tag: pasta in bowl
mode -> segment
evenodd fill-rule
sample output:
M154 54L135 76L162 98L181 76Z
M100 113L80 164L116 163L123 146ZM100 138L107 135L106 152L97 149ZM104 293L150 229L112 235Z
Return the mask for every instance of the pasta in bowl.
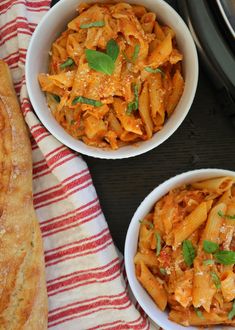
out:
M61 1L51 9L38 26L32 38L27 55L26 64L26 81L30 99L39 118L55 137L73 149L86 154L102 158L122 158L134 156L150 150L163 142L176 130L188 112L195 93L198 75L197 57L194 44L185 24L175 11L163 1L141 1L107 4L102 2L89 4L76 0L71 0L69 8L65 0ZM34 51L40 52L35 60Z
M156 19L156 13L148 12L144 6L132 5L126 3L110 4L88 4L82 3L78 8L78 16L68 23L67 28L52 45L49 69L49 74L39 74L39 80L42 90L47 93L48 104L56 120L70 135L92 146L116 150L124 145L150 139L154 133L162 129L166 120L170 117L178 103L184 88L184 79L182 73L182 53L178 50L174 30L165 25L160 25Z
M188 172L170 179L155 189L143 202L135 213L128 230L125 246L125 261L127 273L131 288L138 301L148 315L157 323L165 329L180 330L186 326L190 329L196 329L200 326L213 326L213 329L233 329L235 322L235 173L230 171L206 169Z

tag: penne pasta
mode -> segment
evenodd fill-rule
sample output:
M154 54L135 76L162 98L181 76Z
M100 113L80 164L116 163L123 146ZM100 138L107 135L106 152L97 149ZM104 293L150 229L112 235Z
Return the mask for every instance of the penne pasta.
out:
M220 177L222 178L211 179L202 181L197 183L193 183L192 186L197 189L203 189L214 192L215 193L221 194L228 190L230 188L231 188L234 182L234 179L229 177Z
M222 203L221 203L212 208L212 209L209 214L207 223L203 232L202 237L203 240L207 240L218 243L219 241L219 235L222 224L222 219L220 215L219 216L219 212L226 212L226 204Z
M235 205L235 184L232 178L226 177L221 177L181 186L170 191L156 202L152 210L144 219L140 227L138 246L134 260L137 278L159 308L164 311L167 303L170 310L168 319L185 326L235 325Z
M162 84L162 77L160 73L156 73L158 74L152 75L148 78L149 86L150 107L151 111L151 116L155 127L158 128L162 127L164 123L165 119L164 98L164 90Z
M174 110L178 103L181 96L183 92L184 86L184 81L182 76L178 69L173 77L172 82L172 91L167 101L166 109L168 116L170 116Z
M181 311L172 310L169 314L169 319L184 326L190 326L188 325L199 326L203 326L221 324L235 324L235 321L229 321L226 315L219 315L215 312L209 312L211 313L203 312L201 317L198 316L195 312L196 311L190 311L182 313Z
M221 278L221 289L223 296L224 300L227 302L233 301L235 298L235 274L231 269L230 271L226 271L222 273Z
M182 241L186 239L198 228L206 221L207 217L207 206L206 202L202 202L199 206L197 206L195 210L190 213L183 221L183 222L179 224L177 228L173 230L174 242L174 247L176 248Z
M208 313L210 312L210 308L214 294L216 293L216 288L212 281L210 270L207 266L203 264L203 260L199 257L194 260L194 273L193 282L192 299L192 303L195 308L203 307Z
M139 98L139 109L140 115L145 126L147 137L150 138L152 137L153 129L153 124L150 113L149 92L148 94L148 84L149 83L145 82L144 86Z
M142 261L146 266L151 267L158 266L159 264L159 262L155 253L151 251L150 251L146 254L145 254L138 252L135 257L134 259L134 263L136 264L140 264Z
M140 269L138 273L137 272L137 277L140 282L146 290L151 296L160 309L163 311L165 310L167 303L167 295L165 290L163 286L160 282L149 270L146 265L142 262L140 262Z

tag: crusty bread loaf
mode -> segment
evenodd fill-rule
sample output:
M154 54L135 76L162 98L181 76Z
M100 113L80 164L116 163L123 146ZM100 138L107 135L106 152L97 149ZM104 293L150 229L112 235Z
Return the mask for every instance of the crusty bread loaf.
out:
M28 133L19 106L14 90L9 70L6 64L0 60L0 330L42 330L47 329L47 299L43 250L40 230L33 205L32 194L32 169L31 148Z

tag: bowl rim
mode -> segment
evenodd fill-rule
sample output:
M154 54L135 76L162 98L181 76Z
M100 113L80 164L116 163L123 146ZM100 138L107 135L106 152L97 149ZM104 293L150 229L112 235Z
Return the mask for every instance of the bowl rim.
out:
M164 132L165 123L162 130L158 133L163 132L156 141L153 141L153 137L159 132L154 133L151 139L144 141L139 141L135 144L122 147L116 150L108 150L87 145L82 140L77 140L64 130L58 122L53 126L47 118L46 110L41 110L34 97L35 90L31 85L31 80L33 79L30 74L30 65L34 47L37 40L38 35L41 35L43 28L50 17L55 16L58 11L68 5L67 0L61 0L53 6L43 17L37 26L31 38L26 56L25 72L26 80L26 85L30 101L37 116L44 127L60 142L73 150L85 155L103 159L122 159L134 157L145 153L157 147L167 140L181 125L188 113L192 105L196 93L198 81L199 71L198 57L196 47L191 34L187 26L177 11L164 0L153 0L156 2L165 7L169 14L177 18L182 27L182 35L186 35L190 49L190 57L194 71L194 75L192 79L190 91L185 100L185 105L174 126L165 131ZM107 1L97 0L96 2L109 2ZM144 2L143 6L148 6ZM63 134L62 132L59 128L63 129Z
M150 312L146 306L146 302L139 292L136 286L137 280L134 271L133 257L130 252L132 244L137 244L140 223L139 220L141 218L140 214L147 214L156 202L170 190L181 185L183 180L184 182L191 177L191 182L222 176L231 176L235 178L235 171L231 170L214 168L203 168L184 172L171 177L167 179L153 189L143 200L137 208L129 224L126 236L124 248L124 258L126 273L129 285L132 292L137 301L147 315L153 321L159 326L169 330L181 330L186 329L193 330L197 330L200 328L195 326L185 327L173 322L168 319L168 313L166 321L157 320L157 315L155 318L155 314ZM137 237L133 238L133 233L137 228ZM164 314L169 312L163 312L156 306L159 313ZM225 328L226 325L221 325L221 330ZM212 329L218 330L218 326L216 326ZM160 195L161 196L156 199L156 195ZM150 299L152 300L150 296L147 294ZM228 330L230 329L228 325Z

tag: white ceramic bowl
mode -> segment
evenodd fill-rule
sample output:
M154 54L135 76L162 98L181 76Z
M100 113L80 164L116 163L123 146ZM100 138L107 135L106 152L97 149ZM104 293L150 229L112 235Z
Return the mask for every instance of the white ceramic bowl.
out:
M173 114L165 124L162 130L154 135L150 140L138 143L138 146L126 146L114 151L110 150L104 150L89 146L69 135L56 121L52 115L47 105L45 95L41 90L37 78L39 73L48 72L48 62L49 58L48 53L54 40L66 29L66 24L76 16L76 9L79 3L84 2L84 0L61 0L53 7L48 12L37 27L31 39L27 54L26 63L26 82L30 100L37 115L45 127L60 141L72 149L83 154L100 158L113 159L118 159L132 157L146 152L156 147L166 140L181 124L190 109L196 90L198 78L198 62L196 49L192 38L186 25L174 9L162 0L128 0L129 3L142 4L150 10L157 13L157 19L161 22L173 28L176 33L177 44L184 56L183 65L183 69L185 81L185 89L178 105ZM86 2L95 2L89 0Z
M168 193L172 189L182 185L215 177L227 176L231 176L235 177L235 172L218 169L202 169L188 172L178 175L164 182L154 189L142 202L135 213L130 223L127 234L125 244L125 250L124 257L127 276L132 292L142 308L152 320L166 330L198 330L198 327L185 327L168 320L168 312L162 312L156 305L138 281L135 275L135 269L133 260L137 250L137 245L140 225L139 220L144 218L151 210L156 202L163 196ZM232 327L220 326L213 326L213 330L232 330Z

